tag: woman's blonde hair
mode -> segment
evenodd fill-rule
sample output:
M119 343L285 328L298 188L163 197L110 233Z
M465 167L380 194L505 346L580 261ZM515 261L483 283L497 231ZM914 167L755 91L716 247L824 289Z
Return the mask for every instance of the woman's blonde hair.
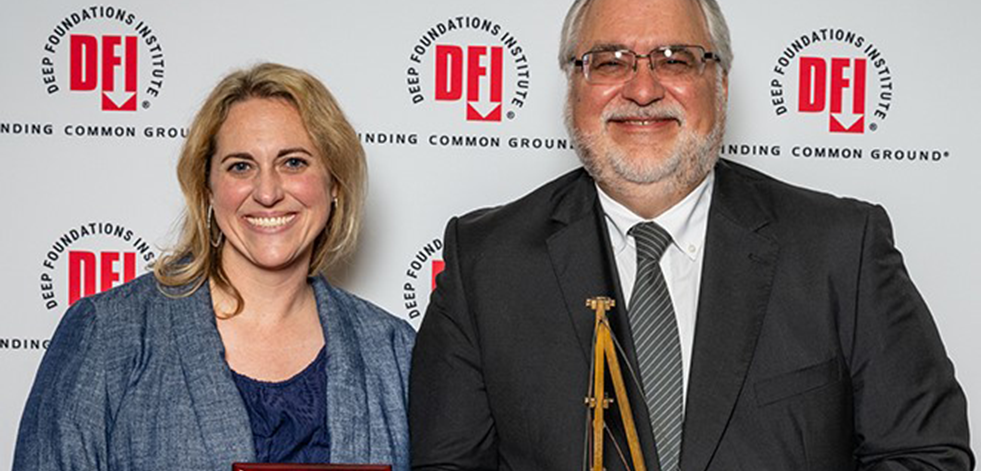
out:
M179 289L164 291L179 296L190 295L209 279L236 299L235 311L224 315L235 316L244 308L244 299L229 280L221 264L220 252L225 241L215 223L211 222L209 177L210 161L216 149L216 137L232 106L236 103L255 98L285 100L296 108L331 177L336 193L334 208L324 230L315 240L308 275L323 274L354 249L361 222L361 211L366 190L366 166L364 152L357 135L327 88L308 72L277 64L263 63L246 69L233 72L221 80L205 101L192 123L178 162L177 175L186 202L179 243L154 265L154 275L162 286ZM216 248L211 241L219 241Z

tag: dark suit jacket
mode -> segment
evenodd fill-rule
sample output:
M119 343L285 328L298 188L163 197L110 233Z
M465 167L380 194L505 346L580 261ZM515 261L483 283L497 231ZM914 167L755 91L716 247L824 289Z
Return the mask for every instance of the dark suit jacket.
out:
M710 216L686 408L681 464L682 470L832 470L967 469L974 466L969 447L965 400L927 308L913 285L893 244L889 220L880 207L796 188L739 165L719 162ZM445 270L440 276L414 350L410 395L410 424L413 469L568 471L583 469L593 313L584 306L586 298L605 294L622 300L593 180L579 169L510 204L453 219L447 227L444 248ZM645 405L635 384L628 385L648 469L657 470L655 447ZM637 365L622 301L609 315L631 365ZM624 469L607 442L606 469ZM611 432L626 449L621 425L614 419Z

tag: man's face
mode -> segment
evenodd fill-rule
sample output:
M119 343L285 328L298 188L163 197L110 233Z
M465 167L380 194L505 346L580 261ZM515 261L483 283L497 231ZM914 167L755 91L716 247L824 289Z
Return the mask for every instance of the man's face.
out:
M586 82L581 70L574 70L571 78L566 113L567 125L577 142L583 162L597 181L609 191L631 184L646 184L663 182L680 186L679 191L697 185L715 162L717 146L723 134L728 82L720 76L719 64L709 60L701 74L686 80L674 78L662 80L650 71L647 59L638 59L636 74L628 82L617 85L594 85ZM588 51L604 48L629 49L641 56L660 46L677 45L696 45L712 52L712 44L700 8L692 0L597 0L590 6L583 23L576 49L577 58Z

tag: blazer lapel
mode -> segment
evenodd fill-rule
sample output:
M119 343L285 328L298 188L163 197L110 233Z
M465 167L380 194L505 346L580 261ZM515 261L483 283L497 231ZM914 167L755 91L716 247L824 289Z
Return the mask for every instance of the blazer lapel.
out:
M231 376L231 372L224 360L225 351L216 327L208 284L206 283L189 296L180 298L168 298L161 302L161 309L169 312L173 328L174 338L186 382L204 441L213 463L212 469L228 469L233 462L250 462L256 459L250 422L239 392Z
M357 313L357 307L344 304L344 299L333 294L333 290L321 276L312 280L326 343L327 407L327 424L330 436L330 456L332 462L350 463L359 462L370 455L370 423L364 374L366 370L360 350L371 346L362 346L352 324L351 316Z
M725 161L720 161L709 218L704 262L683 433L682 467L686 471L705 470L715 452L742 388L754 351L770 295L778 251L776 242L758 233L771 219L751 183L735 173Z

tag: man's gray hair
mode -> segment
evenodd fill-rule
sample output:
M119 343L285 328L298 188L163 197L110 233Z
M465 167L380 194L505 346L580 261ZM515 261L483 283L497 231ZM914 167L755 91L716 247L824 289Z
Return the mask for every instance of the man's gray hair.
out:
M719 56L719 63L724 74L728 74L732 64L733 58L730 35L726 20L716 0L689 0L697 2L705 18L712 43L713 52ZM572 66L571 61L574 57L586 12L593 0L575 0L568 12L563 25L559 55L560 68L568 73ZM647 51L635 51L643 53Z

